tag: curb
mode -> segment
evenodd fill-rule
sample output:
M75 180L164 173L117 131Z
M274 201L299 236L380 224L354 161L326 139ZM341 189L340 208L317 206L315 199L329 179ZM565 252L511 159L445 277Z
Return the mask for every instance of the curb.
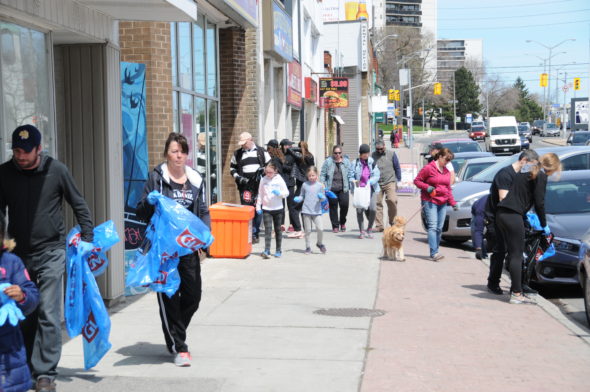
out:
M540 295L536 295L535 298L538 306L544 310L545 312L572 332L574 336L578 337L587 344L590 345L590 329L579 325L569 319L560 309L557 305L549 301ZM503 269L502 274L502 281L510 286L510 278L508 272ZM479 260L485 265L489 268L490 264L488 260Z

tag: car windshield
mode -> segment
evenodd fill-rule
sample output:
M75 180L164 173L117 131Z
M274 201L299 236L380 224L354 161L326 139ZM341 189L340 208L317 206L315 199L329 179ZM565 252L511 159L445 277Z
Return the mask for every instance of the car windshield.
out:
M519 133L526 133L528 129L528 127L523 125L519 125L518 128Z
M471 131L474 132L480 132L485 130L486 129L482 126L472 126Z
M500 127L495 127L491 129L491 135L505 135L514 134L515 132L515 127L513 126L498 126Z
M455 143L443 144L444 146L445 147L450 149L453 153L466 152L478 152L482 151L480 146L479 143L475 142L471 143L472 142L466 142L464 143Z
M462 167L466 160L465 158L456 158L451 161L451 162L453 166L455 173L458 173L461 167Z
M519 154L515 154L511 156L498 162L474 176L472 177L470 181L479 182L484 182L491 183L494 177L498 171L507 166L513 163L518 160Z
M552 123L547 123L546 125L545 123L545 128L548 129L557 129L557 128L556 124Z
M542 120L536 120L533 122L533 126L539 127L543 125L544 123L544 121Z
M583 132L585 133L574 133L573 135L572 142L575 143L585 143L590 137L590 131L589 133Z
M468 165L465 169L464 178L465 180L469 179L483 170L493 164L493 162L484 162L480 163L472 163Z
M545 203L546 213L553 214L580 214L590 212L590 178L587 179L563 180L548 183L546 188ZM567 203L562 202L567 199Z

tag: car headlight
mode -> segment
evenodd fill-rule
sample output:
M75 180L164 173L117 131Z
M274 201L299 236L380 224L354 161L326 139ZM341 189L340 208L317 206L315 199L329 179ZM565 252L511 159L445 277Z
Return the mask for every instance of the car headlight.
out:
M483 196L489 193L488 189L486 191L475 194L463 199L460 201L458 203L459 208L471 208L473 204Z
M579 244L574 243L554 238L553 241L556 250L557 250L570 253L578 254L580 249L580 248Z

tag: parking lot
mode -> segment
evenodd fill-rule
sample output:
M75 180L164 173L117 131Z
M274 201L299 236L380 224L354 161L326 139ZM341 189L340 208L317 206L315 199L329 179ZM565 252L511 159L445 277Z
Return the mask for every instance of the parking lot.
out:
M539 294L555 304L567 317L578 325L584 328L588 328L588 324L586 319L582 288L577 284L538 284L534 287L539 290ZM468 135L466 131L458 131L456 132L448 132L443 135L433 134L429 136L417 136L416 141L415 150L417 155L423 152L430 143L443 139L460 138L467 138ZM530 144L530 148L535 149L541 149L549 147L561 149L565 149L565 139L560 137L542 137L534 135ZM462 239L457 239L448 236L444 246L466 249L473 249L470 240L463 242ZM420 155L417 159L419 167L423 164L424 158ZM482 150L485 151L485 146L483 141L478 141ZM468 220L463 226L465 226L465 232L469 232ZM455 197L457 200L461 189L456 189ZM461 218L454 223L461 226ZM506 154L509 158L512 154ZM587 227L590 229L590 222Z

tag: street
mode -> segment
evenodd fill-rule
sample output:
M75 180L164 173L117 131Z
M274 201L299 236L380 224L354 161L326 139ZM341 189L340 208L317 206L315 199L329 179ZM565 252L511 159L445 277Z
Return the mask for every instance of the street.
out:
M536 287L542 296L556 305L570 320L574 322L582 328L588 329L588 324L585 313L583 294L581 287L574 285L563 285L559 286L542 286ZM432 135L417 138L417 151L422 151L424 147L433 141L445 138L463 138L468 136L466 131L448 132L443 136ZM545 138L535 135L529 147L532 149L552 146L565 140L561 138ZM472 251L471 240L461 245L461 249ZM485 146L483 141L479 141L481 147L485 152Z

